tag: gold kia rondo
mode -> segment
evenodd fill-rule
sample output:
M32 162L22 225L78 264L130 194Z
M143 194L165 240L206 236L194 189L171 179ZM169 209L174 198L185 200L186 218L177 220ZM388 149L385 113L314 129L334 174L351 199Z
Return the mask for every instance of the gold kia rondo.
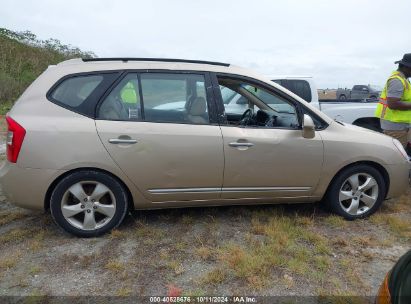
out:
M12 203L27 208L49 210L56 223L70 233L84 237L100 235L118 226L129 210L197 206L312 202L321 201L333 211L347 219L363 218L375 212L385 199L402 195L407 190L410 165L407 155L400 143L387 136L358 127L334 121L291 92L273 82L250 71L224 63L167 59L101 58L97 59L72 59L48 68L21 96L7 116L7 160L0 170L0 180L4 193Z

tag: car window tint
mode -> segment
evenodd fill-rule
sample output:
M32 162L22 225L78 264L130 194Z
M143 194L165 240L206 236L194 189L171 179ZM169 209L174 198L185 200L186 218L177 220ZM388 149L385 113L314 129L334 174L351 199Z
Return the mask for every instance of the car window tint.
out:
M103 101L98 112L97 118L111 120L141 120L142 117L141 112L141 105L138 82L138 78L136 73L130 73L123 78Z
M55 88L51 94L51 96L55 101L73 108L78 107L86 100L103 80L103 75L88 75L86 76L75 76L68 78L64 80Z
M141 73L141 86L144 108L144 116L146 121L159 122L174 122L179 123L208 124L209 120L204 76L196 74L146 73Z

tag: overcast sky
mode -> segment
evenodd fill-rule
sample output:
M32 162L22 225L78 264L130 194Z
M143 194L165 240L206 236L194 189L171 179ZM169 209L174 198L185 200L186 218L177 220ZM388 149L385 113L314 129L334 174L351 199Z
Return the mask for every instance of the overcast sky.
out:
M372 1L350 0L273 0L269 1L215 0L129 0L80 0L38 0L34 1L12 0L0 0L0 27L21 31L30 30L41 39L54 38L88 51L92 51L100 57L159 57L197 59L227 62L251 68L266 75L311 75L315 77L320 88L324 88L368 83L382 85L390 72L396 68L393 62L401 58L404 53L411 52L411 6L409 0L376 0Z

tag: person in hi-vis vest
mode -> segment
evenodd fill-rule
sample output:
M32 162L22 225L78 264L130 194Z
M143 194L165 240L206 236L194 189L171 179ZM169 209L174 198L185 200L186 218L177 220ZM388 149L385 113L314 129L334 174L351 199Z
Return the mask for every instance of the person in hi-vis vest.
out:
M411 75L411 53L409 53L404 55L402 60L394 62L399 65L397 71L394 71L388 79L380 97L375 114L376 117L380 118L381 126L385 134L389 135L397 139L402 143L404 147L410 146L411 140L411 85L408 79Z

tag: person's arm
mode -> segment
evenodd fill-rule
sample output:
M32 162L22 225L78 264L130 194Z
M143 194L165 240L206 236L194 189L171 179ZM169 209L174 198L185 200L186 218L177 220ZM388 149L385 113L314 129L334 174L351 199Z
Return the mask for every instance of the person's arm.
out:
M407 102L401 101L401 97L402 97L404 91L404 87L402 83L399 79L393 78L395 79L391 79L388 83L387 90L387 104L390 109L395 110L411 110L411 103Z
M387 104L390 109L395 110L411 110L411 103L409 102L404 102L399 98L391 97L387 97Z

